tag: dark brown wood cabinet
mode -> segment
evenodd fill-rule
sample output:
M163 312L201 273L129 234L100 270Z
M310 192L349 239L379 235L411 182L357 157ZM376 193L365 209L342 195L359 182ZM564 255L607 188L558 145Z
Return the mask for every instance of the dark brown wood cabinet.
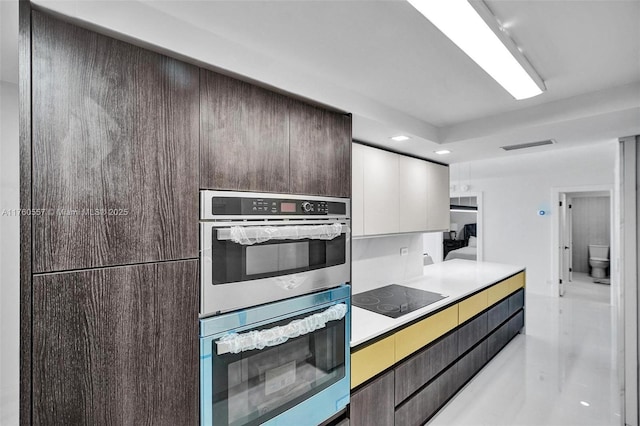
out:
M290 158L291 192L295 194L303 194L333 196L338 197L351 197L351 117L343 114L319 108L299 102L293 101L290 104Z
M426 383L427 383L443 370L458 357L458 332L454 331L400 364L395 369L395 405L399 404L407 398Z
M390 371L374 379L351 395L349 420L351 426L394 425L394 372Z
M197 257L198 251L198 158L199 84L197 67L93 32L34 11L32 15L32 207L45 210L44 214L33 216L33 269L35 273Z
M96 425L118 424L195 425L198 421L198 261L190 260L41 275L33 278L33 424Z
M217 189L285 193L289 192L289 143L288 98L281 95L242 81L207 70L201 69L201 102L200 119L201 133L200 156L200 187L204 189Z

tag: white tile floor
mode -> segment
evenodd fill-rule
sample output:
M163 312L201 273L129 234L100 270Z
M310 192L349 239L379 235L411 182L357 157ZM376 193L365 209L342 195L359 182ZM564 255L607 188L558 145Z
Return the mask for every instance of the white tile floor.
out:
M429 422L429 426L452 425L484 425L488 426L545 425L553 426L578 425L621 425L620 403L615 364L615 337L612 333L612 309L609 303L609 286L593 283L586 275L574 274L574 281L568 285L563 299L527 294L526 305L526 334L517 336L455 397Z

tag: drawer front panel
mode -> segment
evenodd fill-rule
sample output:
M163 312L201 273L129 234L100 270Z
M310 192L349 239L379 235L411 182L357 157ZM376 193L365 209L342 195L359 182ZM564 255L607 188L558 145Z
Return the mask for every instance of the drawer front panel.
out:
M520 330L524 327L524 311L520 310L514 317L510 319L508 324L509 326L509 336L510 338L518 334Z
M475 375L478 370L483 366L487 359L487 343L486 340L471 351L458 362L458 376L457 383L460 388L463 384L468 380Z
M458 336L458 355L462 354L487 335L487 313L483 313L483 314L468 322L462 326L460 328L457 332Z
M390 336L366 347L351 354L351 387L352 389L379 373L394 365L395 361L394 340L394 336Z
M394 378L394 374L392 371L385 374L353 393L350 403L350 425L354 426L387 425L392 425L394 420L393 386Z
M520 289L509 297L509 315L511 315L523 307L524 307L524 289Z
M503 299L520 288L523 288L525 284L525 276L524 271L514 276L496 284L488 289L488 307Z
M395 426L414 426L422 425L428 418L432 416L447 399L454 394L457 389L457 385L456 381L457 375L457 366L453 365L435 380L410 399L395 412ZM377 422L372 424L381 425L382 423Z
M454 332L443 338L431 346L423 350L414 356L406 360L395 369L396 378L395 385L395 403L397 405L422 386L428 382L447 366L457 358L458 350L458 333Z
M456 327L458 324L458 305L454 305L400 331L395 334L395 358L396 362L400 361Z
M509 299L505 299L499 303L488 310L487 314L488 326L488 330L490 331L494 330L497 326L507 319L509 315Z
M487 339L487 359L491 359L506 345L509 340L509 323L505 323L500 327L491 335Z
M488 307L488 290L485 290L464 300L459 303L459 318L458 322L461 324L473 317L484 310Z

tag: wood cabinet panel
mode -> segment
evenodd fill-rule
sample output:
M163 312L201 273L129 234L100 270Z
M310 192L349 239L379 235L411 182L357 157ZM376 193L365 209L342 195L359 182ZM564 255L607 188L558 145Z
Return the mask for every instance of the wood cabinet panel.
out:
M435 414L438 410L457 390L457 366L454 364L444 372L436 379L398 408L395 414L395 426L416 426L424 424L425 421Z
M509 297L508 301L509 315L511 315L520 309L524 307L524 289L520 289L515 293L510 296Z
M487 358L487 342L485 340L459 360L457 364L458 368L457 373L457 389L463 385L479 371L486 362Z
M449 192L449 184L450 180L449 173L449 167L429 162L425 162L427 169L428 192L427 199L428 200L427 207L428 229L431 231L441 231L448 230L450 226L450 212L449 207L450 203Z
M395 333L395 361L398 362L451 330L457 327L458 323L458 304L447 308Z
M359 144L352 144L352 193L351 200L352 212L351 223L353 236L360 236L364 235L364 166L364 152L365 148Z
M509 314L509 299L505 299L489 309L487 313L488 327L489 332L493 330L504 321L508 318Z
M487 332L487 314L484 313L469 321L463 325L457 330L458 338L458 354L461 355L475 344L486 336Z
M386 373L352 394L350 402L350 417L349 422L351 426L394 425L394 373L391 371Z
M400 204L399 209L399 232L409 232L424 231L428 229L427 220L428 213L427 206L428 178L427 174L428 166L427 162L415 158L404 156L398 156L399 166L399 200Z
M33 217L33 259L34 273L196 257L198 253L198 179L198 72L196 67L78 27L34 10L33 14L32 99L33 141L33 192L32 205L36 208L49 209L47 214Z
M290 183L290 191L295 194L303 194L342 197L349 197L351 193L351 117L343 114L326 110L292 100L289 105Z
M399 177L398 166L398 155L385 151L364 146L364 159L365 163L364 176L364 234L369 235L386 234L399 232L399 204L398 181Z
M476 315L480 312L484 311L488 306L488 291L484 290L464 300L459 303L459 323L461 324Z
M518 334L524 326L525 320L525 314L523 310L521 310L513 317L509 321L509 338L511 338Z
M33 424L95 425L118 424L196 425L198 418L198 261L192 260L120 267L35 276L33 287Z
M487 359L491 359L508 343L509 339L509 327L507 322L501 326L492 334L487 338Z
M395 370L395 401L396 405L400 404L403 400L432 379L458 357L458 332L453 332L438 341L400 364Z
M394 336L390 336L372 344L362 349L357 350L351 353L351 388L354 388L368 380L372 377L390 367L395 363L395 351Z
M288 109L289 99L283 96L248 83L207 70L200 69L201 96L200 105L200 187L206 189L220 189L285 193L289 192L289 132Z

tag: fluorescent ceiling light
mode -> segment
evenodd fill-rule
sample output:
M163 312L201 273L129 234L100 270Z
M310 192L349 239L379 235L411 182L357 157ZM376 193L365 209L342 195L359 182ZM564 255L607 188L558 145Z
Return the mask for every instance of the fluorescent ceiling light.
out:
M541 94L545 88L544 84L533 68L519 51L514 42L505 34L497 35L495 31L490 28L490 24L501 33L499 25L485 4L480 1L474 1L475 7L466 0L408 0L408 2L422 14L502 86L517 100L529 98Z
M448 150L437 150L439 151L435 151L435 154L442 155L449 154L452 152Z
M397 136L391 137L392 140L400 142L401 141L405 141L410 139L411 138L403 135L399 135Z

